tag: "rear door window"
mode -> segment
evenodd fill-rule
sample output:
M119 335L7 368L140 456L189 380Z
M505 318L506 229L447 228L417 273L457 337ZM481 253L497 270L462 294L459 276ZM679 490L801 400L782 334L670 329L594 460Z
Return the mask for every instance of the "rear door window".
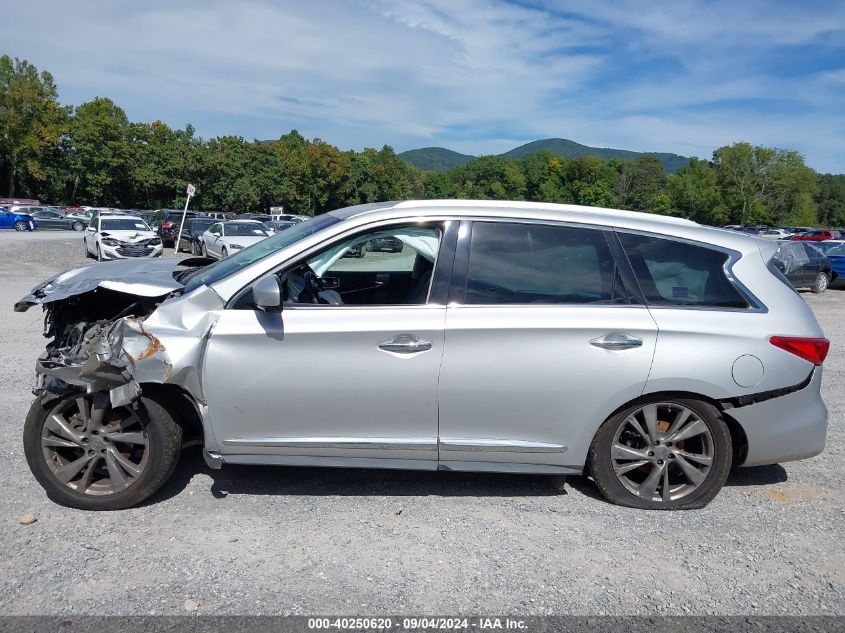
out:
M472 230L466 283L465 304L582 304L628 302L616 269L615 262L602 231L550 225L489 222L474 222Z
M653 305L718 307L725 308L748 308L748 302L727 278L724 268L729 256L720 251L673 240L619 232L619 236L647 302Z

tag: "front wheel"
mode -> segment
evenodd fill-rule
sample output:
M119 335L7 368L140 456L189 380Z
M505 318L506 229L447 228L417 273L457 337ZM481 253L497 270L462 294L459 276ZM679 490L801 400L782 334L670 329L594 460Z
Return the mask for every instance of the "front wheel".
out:
M102 254L101 248L98 243L96 247L96 259L99 263L100 262L104 261Z
M110 407L108 394L98 393L91 396L75 393L45 405L40 399L33 403L24 426L24 450L27 461L36 479L53 501L63 505L86 510L116 510L131 507L147 499L170 477L177 463L181 445L182 431L167 411L154 400L141 397L136 406Z
M810 288L813 293L821 293L825 292L828 287L829 283L829 279L828 274L824 272L819 272Z
M25 222L21 220L17 220L14 225L14 229L17 231L26 231L28 227L26 222Z
M695 400L678 399L645 403L628 407L610 418L600 427L590 448L588 466L596 484L604 496L613 503L634 508L672 510L703 508L714 498L726 481L732 461L732 445L729 431L714 406Z
M221 253L221 258L227 258L228 256L228 251L226 247L223 247Z

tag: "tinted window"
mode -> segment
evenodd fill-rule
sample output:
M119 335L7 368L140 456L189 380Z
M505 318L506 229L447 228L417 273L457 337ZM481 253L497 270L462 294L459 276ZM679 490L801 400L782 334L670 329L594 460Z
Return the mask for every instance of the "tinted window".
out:
M623 295L612 255L602 232L588 229L528 224L475 222L472 229L467 278L465 304L567 304L606 303L621 300Z
M747 302L727 278L724 272L724 266L728 258L727 254L711 249L671 240L624 233L619 233L619 237L628 255L646 300L654 305L682 305L743 308L748 307Z

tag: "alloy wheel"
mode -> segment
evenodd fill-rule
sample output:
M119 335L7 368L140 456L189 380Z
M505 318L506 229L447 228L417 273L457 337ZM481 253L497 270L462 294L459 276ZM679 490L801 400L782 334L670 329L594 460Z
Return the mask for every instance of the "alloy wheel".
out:
M149 451L149 442L144 423L139 415L128 407L110 408L108 395L97 394L92 398L84 395L62 401L49 413L42 427L41 442L42 455L54 477L69 488L83 494L95 496L109 495L121 492L135 483L147 467Z
M639 408L624 419L616 430L611 447L613 470L620 483L631 493L647 501L673 501L686 497L701 486L709 473L715 457L715 443L708 425L690 408L674 403L652 403Z
M20 220L15 223L14 227L16 231L25 231L27 227L26 223Z

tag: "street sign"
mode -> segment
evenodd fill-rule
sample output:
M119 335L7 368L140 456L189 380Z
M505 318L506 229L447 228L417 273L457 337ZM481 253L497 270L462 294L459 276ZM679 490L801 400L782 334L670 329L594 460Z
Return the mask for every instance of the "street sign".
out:
M188 184L187 189L187 195L190 196L194 196L196 192L196 188L192 184Z

